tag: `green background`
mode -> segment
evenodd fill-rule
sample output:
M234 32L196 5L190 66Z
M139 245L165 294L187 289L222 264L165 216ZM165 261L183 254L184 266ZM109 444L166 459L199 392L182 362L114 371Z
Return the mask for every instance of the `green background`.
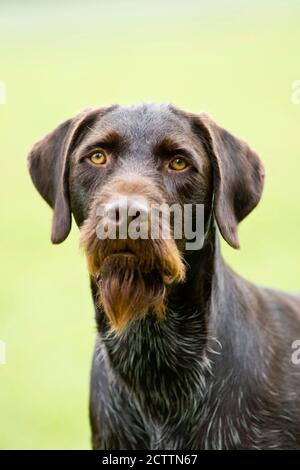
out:
M157 1L68 1L60 2L0 1L0 79L6 82L7 102L0 106L0 185L1 225L0 340L5 341L7 350L7 365L0 365L0 448L89 448L88 403L89 371L95 331L85 260L78 247L78 230L74 228L68 240L60 246L50 246L51 211L33 188L27 173L26 156L32 144L59 123L87 106L146 101L170 102L195 111L205 110L225 127L249 142L261 156L267 169L267 180L262 203L240 227L241 250L237 252L224 246L225 257L237 271L257 283L292 290L300 289L300 221L299 142L300 106L292 103L292 83L300 77L300 8L296 1Z

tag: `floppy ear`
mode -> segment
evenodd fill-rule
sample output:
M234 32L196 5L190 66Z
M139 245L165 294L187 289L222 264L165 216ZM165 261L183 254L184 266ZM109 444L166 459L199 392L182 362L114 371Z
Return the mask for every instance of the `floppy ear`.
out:
M256 153L243 141L235 137L225 130L220 127L205 113L201 113L197 118L197 127L200 128L200 136L207 148L212 160L214 188L214 213L220 231L224 239L234 248L240 248L237 227L239 222L243 220L256 206L260 200L263 189L265 172L262 164Z
M89 110L85 110L73 119L69 119L60 125L52 132L47 135L41 140L35 144L28 157L29 170L33 183L41 195L54 210L53 214L51 239L53 243L60 243L65 240L69 233L71 228L71 213L69 201L68 179L69 173L69 155L78 136L84 124L89 125L91 117L93 113Z

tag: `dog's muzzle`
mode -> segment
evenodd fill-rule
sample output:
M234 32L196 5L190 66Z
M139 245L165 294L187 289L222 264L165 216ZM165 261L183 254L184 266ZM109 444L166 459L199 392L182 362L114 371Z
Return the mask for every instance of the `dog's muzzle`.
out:
M98 287L98 307L103 309L109 321L111 331L118 333L122 332L132 320L139 318L149 313L155 314L158 319L164 319L166 308L165 302L167 289L171 284L183 281L185 274L185 267L179 250L173 238L152 238L151 233L154 225L160 227L161 219L150 210L152 202L157 203L157 199L153 201L147 196L145 186L140 193L124 193L111 197L107 197L107 192L100 194L98 199L94 201L88 217L81 228L80 241L87 257L89 271ZM112 187L108 194L119 194Z

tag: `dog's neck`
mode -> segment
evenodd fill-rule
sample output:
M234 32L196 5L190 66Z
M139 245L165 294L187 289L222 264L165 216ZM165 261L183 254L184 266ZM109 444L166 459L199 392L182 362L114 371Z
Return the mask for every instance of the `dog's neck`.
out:
M142 407L147 409L152 418L172 415L172 409L178 409L178 397L181 397L182 406L190 406L190 398L196 394L202 395L206 387L206 380L210 375L210 367L209 352L214 340L213 333L210 328L210 308L216 263L220 262L219 246L217 241L214 227L212 227L202 250L190 253L186 258L188 267L186 281L180 285L172 288L168 293L167 312L165 320L159 321L152 315L148 315L139 320L133 321L121 336L109 335L105 315L96 306L96 315L99 333L102 339L101 346L115 373L119 375L133 394L137 396ZM97 290L94 286L94 297Z

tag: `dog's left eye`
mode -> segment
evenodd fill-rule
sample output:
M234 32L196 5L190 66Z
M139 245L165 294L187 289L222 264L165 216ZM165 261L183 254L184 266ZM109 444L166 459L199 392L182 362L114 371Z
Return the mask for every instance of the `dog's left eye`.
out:
M176 157L170 161L169 166L172 170L179 171L181 171L187 168L188 164L186 160L184 158L180 157Z
M88 156L89 161L95 165L102 165L106 163L106 155L101 151L97 151L99 152L96 152L92 155L89 158Z

